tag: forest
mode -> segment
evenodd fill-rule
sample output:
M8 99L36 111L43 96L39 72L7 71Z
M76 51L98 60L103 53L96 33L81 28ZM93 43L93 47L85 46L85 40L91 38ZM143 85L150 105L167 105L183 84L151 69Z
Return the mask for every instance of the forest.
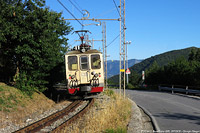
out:
M59 80L64 79L64 71L62 71L64 66L64 55L68 48L67 39L66 37L73 29L71 25L62 19L62 13L58 13L51 10L45 6L45 0L1 0L0 3L0 69L0 82L3 82L11 84L17 87L17 88L30 95L35 91L39 91L41 92L45 90L54 83Z
M200 70L200 48L192 47L184 49L176 50L175 50L163 53L146 59L141 62L130 67L131 74L129 76L129 83L127 87L130 88L136 88L141 86L145 84L145 85L149 86L168 85L175 85L192 86L199 87L200 85L200 78L199 74ZM110 78L109 77L108 83L111 84L118 84L119 79L119 75L116 75ZM145 79L143 82L141 74L143 70L144 72L145 70Z
M163 84L172 85L176 85L195 86L200 86L200 74L199 76L200 70L200 48L196 49L192 49L189 55L189 58L187 59L182 56L166 65L161 67L158 65L156 61L145 71L146 73L146 75L145 84L156 85Z

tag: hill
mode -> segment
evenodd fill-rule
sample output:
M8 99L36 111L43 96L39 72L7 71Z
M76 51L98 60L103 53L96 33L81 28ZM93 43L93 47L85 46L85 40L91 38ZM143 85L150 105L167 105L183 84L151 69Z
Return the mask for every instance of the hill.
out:
M174 61L179 58L182 57L186 58L187 60L192 49L198 49L195 47L190 47L188 48L177 50L175 50L167 52L157 55L151 57L146 59L139 63L134 65L131 68L130 66L131 75L131 77L133 72L134 72L139 74L146 69L148 69L152 64L152 63L156 61L159 66L163 66L168 64L170 62ZM119 78L117 77L120 75L116 75L114 76L109 79L112 83L113 82L117 83Z
M187 59L188 59L190 53L192 49L198 49L195 47L191 47L187 48L178 50L175 50L167 52L154 56L151 57L146 59L139 63L131 67L130 70L134 71L138 73L140 73L144 70L148 68L152 65L152 63L156 61L159 66L163 66L168 64L170 62L174 61L178 58L183 57Z
M119 65L120 61L118 60L108 60L107 63L107 74L108 78L109 78L113 76L119 74ZM142 60L135 59L131 59L129 60L128 61L128 67L130 67L142 61Z
M11 86L9 86L1 82L0 83L0 115L2 122L0 125L0 129L4 128L8 126L8 123L13 123L17 125L18 124L22 124L29 118L31 114L39 114L43 111L45 111L52 107L52 106L56 104L51 100L46 97L45 96L44 94L40 93L35 93L30 97L24 94L24 93L17 89ZM40 112L40 113L38 112L39 110ZM0 131L1 133L1 129Z

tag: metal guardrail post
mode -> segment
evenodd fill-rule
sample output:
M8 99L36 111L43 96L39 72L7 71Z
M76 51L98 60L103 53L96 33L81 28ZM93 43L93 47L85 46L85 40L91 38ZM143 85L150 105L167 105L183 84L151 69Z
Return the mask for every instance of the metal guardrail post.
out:
M174 88L174 86L173 84L171 88L169 87L165 87L157 86L159 87L159 91L165 90L170 91L171 91L172 94L174 94L174 90L176 92L181 92L187 94L187 95L192 94L198 94L199 95L200 94L200 90L197 90L189 89L189 86L187 86L184 88Z
M186 95L188 95L188 86L186 86Z

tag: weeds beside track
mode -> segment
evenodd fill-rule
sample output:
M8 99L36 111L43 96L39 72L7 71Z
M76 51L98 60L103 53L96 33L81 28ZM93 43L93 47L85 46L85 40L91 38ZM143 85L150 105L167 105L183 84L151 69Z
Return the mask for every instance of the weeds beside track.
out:
M15 132L18 132L16 133L29 132L35 132L39 131L45 127L48 126L52 125L51 124L59 119L60 119L67 115L71 112L72 112L81 105L83 101L82 100L79 100L75 101L67 107L62 110L55 113L43 119L32 124L21 129ZM72 123L74 121L79 117L85 113L94 102L94 99L90 99L86 107L83 108L85 109L83 109L78 113L77 113L67 121L56 128L51 132L57 132L61 129L68 124Z

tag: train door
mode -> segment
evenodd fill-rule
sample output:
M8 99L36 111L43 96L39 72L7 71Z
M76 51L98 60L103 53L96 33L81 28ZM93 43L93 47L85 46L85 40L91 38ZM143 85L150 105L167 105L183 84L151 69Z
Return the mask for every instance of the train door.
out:
M80 70L81 68L80 74L81 84L89 84L90 82L90 77L91 75L90 74L89 57L85 55L81 56L80 57Z

